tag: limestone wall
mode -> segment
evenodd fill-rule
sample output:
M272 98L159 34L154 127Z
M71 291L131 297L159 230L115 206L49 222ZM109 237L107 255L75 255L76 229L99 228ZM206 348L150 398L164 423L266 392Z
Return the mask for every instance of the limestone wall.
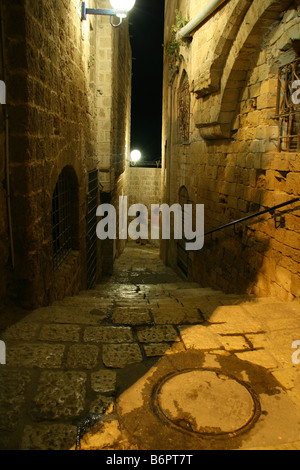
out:
M124 20L124 24L119 28L113 28L106 17L97 17L98 32L95 45L97 53L97 60L94 64L95 78L94 89L96 98L95 103L97 110L97 117L95 138L97 142L97 166L99 170L99 180L103 197L100 198L100 202L110 202L116 209L118 215L118 206L119 196L127 193L127 175L130 146L131 97L132 58L128 27L128 20ZM124 241L118 239L113 241L106 240L102 243L103 247L101 256L104 273L112 273L114 260L123 250L125 245ZM109 0L98 0L97 4L98 8L111 8Z
M115 144L120 150L116 164L116 153L106 146L115 131L129 117L130 89L130 75L128 71L131 55L127 20L119 29L110 27L109 18L90 16L86 22L80 22L80 0L54 2L47 0L28 2L3 2L5 33L5 61L8 72L7 83L9 108L10 148L10 166L12 193L13 232L16 264L12 274L15 296L26 306L34 306L48 303L67 294L71 295L86 287L86 274L87 268L86 245L87 175L89 170L98 169L100 182L98 199L100 204L100 190L113 191L116 178L124 172L125 150L129 136L127 123L126 131L116 133ZM52 202L52 195L60 174L65 167L72 174L74 218L73 225L72 252L58 269L53 269ZM119 83L124 104L120 111L115 109L115 82ZM117 177L109 179L107 188L101 174L102 168L110 175L115 164L118 168ZM90 7L108 8L110 4L108 0L89 2ZM101 275L101 243L98 241L98 257L97 276ZM119 60L120 71L115 65ZM0 270L5 265L2 259ZM124 66L127 72L125 77Z
M148 238L149 242L159 247L159 240L151 239L151 205L157 204L161 204L161 168L152 168L132 167L129 168L128 187L128 207L134 204L142 204L146 206L148 211ZM159 219L154 217L153 222L156 226L157 234L159 234Z
M2 281L0 284L0 298L3 298L6 294L9 288L8 286L9 282L10 268L12 264L10 257L9 225L8 220L8 190L7 183L6 160L6 119L7 109L4 104L0 104L0 180L3 184L0 184L0 209L1 213L0 224L0 278ZM2 57L2 53L0 53L0 80L5 81L6 77ZM2 43L0 34L0 48Z
M170 203L177 201L180 187L186 186L192 204L205 204L205 230L209 230L229 222L299 196L300 188L300 154L293 152L283 152L278 150L279 124L276 113L279 67L293 61L297 56L296 45L300 38L300 10L298 2L232 0L227 2L191 33L192 37L180 50L180 59L170 65L170 60L165 59L164 79L163 150L167 178L163 188L163 198ZM189 277L227 292L253 292L259 295L274 295L284 299L292 299L299 296L300 226L300 204L295 204L285 210L285 228L276 228L272 216L268 215L237 226L236 233L231 228L206 238L203 250L189 254ZM182 75L184 71L188 74L190 99L189 142L183 142L179 130L180 117L178 95ZM176 1L166 0L165 44L170 38L170 29L175 20L175 7L189 20L201 10L202 1ZM162 257L175 268L177 264L177 243L162 243Z
M132 167L127 171L129 171L128 200L129 205L136 204L138 203L143 204L148 208L148 212L152 211L151 210L151 204L161 204L161 168L152 168Z

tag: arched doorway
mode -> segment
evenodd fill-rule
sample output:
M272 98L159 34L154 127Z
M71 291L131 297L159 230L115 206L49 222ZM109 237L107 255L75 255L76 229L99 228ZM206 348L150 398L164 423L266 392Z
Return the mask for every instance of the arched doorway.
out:
M188 276L189 264L189 253L185 248L186 244L186 240L184 236L184 226L182 232L183 234L182 239L177 241L177 265L181 271L185 276ZM179 190L179 205L180 203L182 210L183 215L184 213L184 205L189 203L189 194L187 188L183 185Z

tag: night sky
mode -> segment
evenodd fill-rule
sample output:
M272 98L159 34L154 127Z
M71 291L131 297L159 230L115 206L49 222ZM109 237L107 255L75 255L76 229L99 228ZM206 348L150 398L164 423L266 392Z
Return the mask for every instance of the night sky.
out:
M162 90L163 42L164 10L164 0L136 0L135 6L131 12L129 17L133 65L132 90L132 116L131 139L131 149L139 149L142 153L144 162L156 161L161 159L161 136L162 114Z

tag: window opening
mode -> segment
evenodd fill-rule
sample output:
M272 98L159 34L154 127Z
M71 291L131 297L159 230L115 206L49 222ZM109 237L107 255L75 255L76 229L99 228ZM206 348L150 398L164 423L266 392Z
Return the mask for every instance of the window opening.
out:
M67 171L63 170L58 179L52 198L52 223L53 245L53 264L54 270L58 268L72 249L72 203L71 198L72 190Z
M190 97L189 82L187 74L185 70L182 75L178 92L178 112L179 132L181 139L183 143L189 143L190 129Z
M279 69L277 109L277 116L279 120L280 128L279 147L279 151L296 152L300 151L300 129L299 125L300 119L300 100L298 97L297 89L299 89L300 83L300 57L294 61L284 66Z

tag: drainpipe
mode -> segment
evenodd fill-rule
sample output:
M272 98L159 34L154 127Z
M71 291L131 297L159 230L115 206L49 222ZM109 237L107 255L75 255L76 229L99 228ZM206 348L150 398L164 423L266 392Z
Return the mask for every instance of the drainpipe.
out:
M221 5L228 0L209 0L207 3L201 10L196 17L195 17L185 26L178 32L178 39L181 39L189 36L191 32L195 29L206 19Z

